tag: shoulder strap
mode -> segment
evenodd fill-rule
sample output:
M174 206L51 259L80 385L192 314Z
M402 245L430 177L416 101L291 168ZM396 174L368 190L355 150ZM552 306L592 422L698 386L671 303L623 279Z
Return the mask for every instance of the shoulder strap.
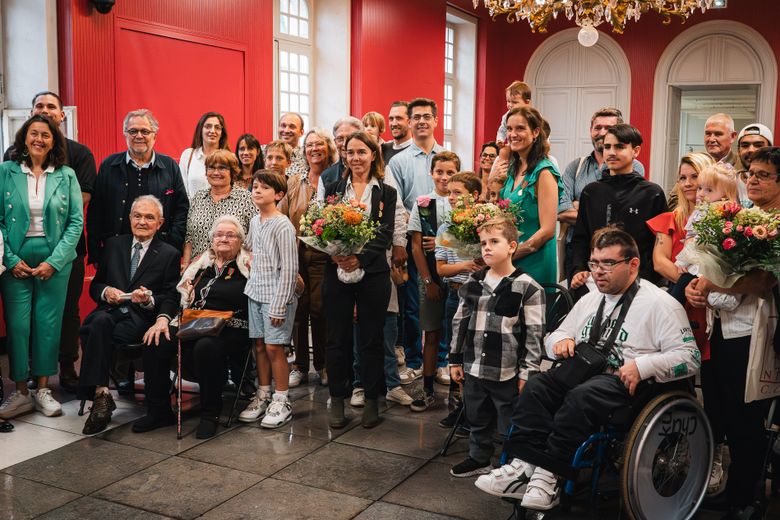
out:
M623 295L617 303L615 308L620 307L620 312L608 338L600 348L604 353L609 352L612 348L632 302L639 288L638 279L635 279L632 285ZM601 331L604 324L602 320L605 298L603 298L597 311L589 337L589 341L592 345L596 346L601 335ZM607 319L611 319L611 315Z
M191 149L187 165L187 174L189 174L189 171L192 160L193 154L194 156L195 149Z
M577 169L575 173L575 179L578 177L582 169L583 165L589 156L585 155L587 156L584 156L580 157L579 162Z

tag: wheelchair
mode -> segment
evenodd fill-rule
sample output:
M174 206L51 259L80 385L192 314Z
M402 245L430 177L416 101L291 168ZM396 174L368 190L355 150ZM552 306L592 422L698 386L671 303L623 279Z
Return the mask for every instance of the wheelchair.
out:
M578 448L571 463L574 470L590 470L589 495L591 505L595 505L598 498L609 498L610 493L600 491L600 485L607 474L618 482L621 505L626 515L630 520L688 519L694 516L706 493L713 456L714 440L708 419L693 393L692 381L685 380L680 382L650 384L641 391L633 405L615 412L601 431L593 434ZM513 519L530 518L541 520L554 511L545 512L525 510L513 499L514 508ZM563 487L562 506L567 507L575 494L579 494L577 481L568 480Z

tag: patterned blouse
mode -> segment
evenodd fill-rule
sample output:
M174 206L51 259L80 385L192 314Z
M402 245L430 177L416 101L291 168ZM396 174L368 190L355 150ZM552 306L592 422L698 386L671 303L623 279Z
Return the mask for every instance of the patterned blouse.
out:
M228 196L215 203L210 195L210 190L198 190L191 199L187 220L185 242L192 244L191 258L193 259L208 249L210 245L209 234L215 220L219 217L227 214L235 216L241 224L244 231L248 232L250 222L252 217L259 214L251 199L250 191L235 185Z

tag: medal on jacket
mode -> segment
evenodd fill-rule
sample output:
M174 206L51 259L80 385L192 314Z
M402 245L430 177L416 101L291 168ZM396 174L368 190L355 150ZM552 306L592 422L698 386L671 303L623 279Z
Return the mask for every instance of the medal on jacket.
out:
M225 280L230 280L235 270L232 266L228 270L227 277L226 275Z

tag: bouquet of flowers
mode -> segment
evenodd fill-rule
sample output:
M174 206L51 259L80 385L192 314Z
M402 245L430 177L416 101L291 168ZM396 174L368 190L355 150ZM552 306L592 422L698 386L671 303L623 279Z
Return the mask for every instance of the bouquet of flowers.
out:
M301 234L300 240L312 247L333 256L346 256L359 254L367 242L373 238L376 234L379 224L370 219L365 204L356 200L345 200L339 195L328 197L325 202L314 201L310 203L306 213L301 218L299 230ZM356 283L363 279L364 273L362 267L348 273L339 267L337 273L339 280L345 283Z
M738 279L751 270L756 269L775 271L780 260L780 241L778 237L780 222L780 213L764 211L758 208L745 208L732 200L704 205L699 208L700 218L692 224L697 234L695 245L700 275L704 276L720 287L731 287Z
M500 200L495 203L490 202L474 204L469 200L459 197L450 214L444 220L447 229L437 237L437 245L452 249L459 258L481 258L481 250L480 241L477 230L481 225L493 218L502 216L508 218L516 224L521 221L518 208L507 200Z

